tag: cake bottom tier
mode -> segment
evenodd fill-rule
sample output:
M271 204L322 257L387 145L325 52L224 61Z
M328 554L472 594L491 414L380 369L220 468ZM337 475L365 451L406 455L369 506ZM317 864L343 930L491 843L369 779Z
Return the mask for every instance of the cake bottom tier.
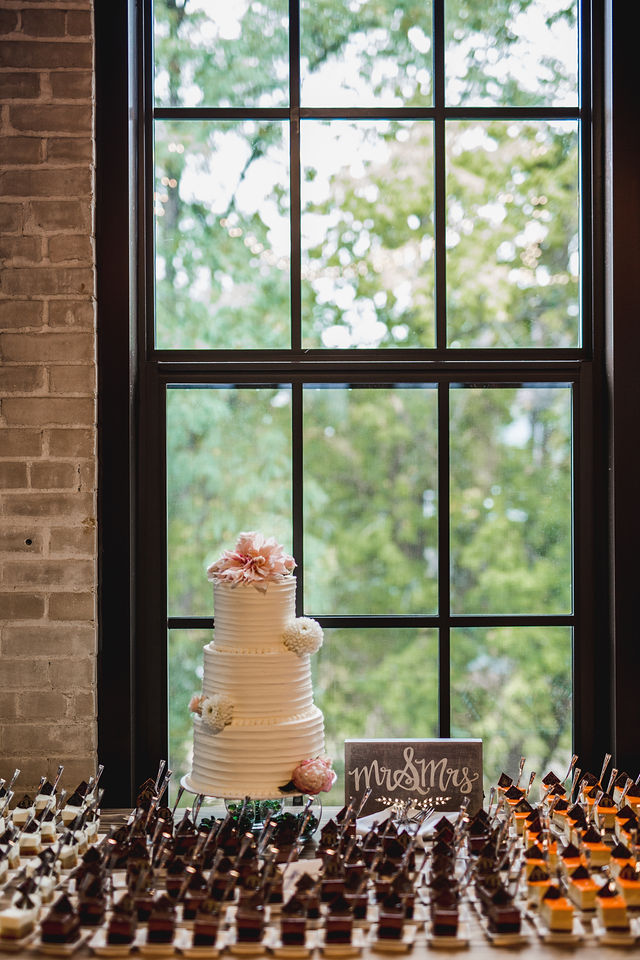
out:
M217 734L211 733L199 717L194 717L194 745L192 769L185 782L189 789L212 797L227 798L238 798L246 796L257 799L280 797L279 787L288 782L296 766L303 760L322 755L324 750L324 728L322 712L314 705L307 713L285 720L232 723Z

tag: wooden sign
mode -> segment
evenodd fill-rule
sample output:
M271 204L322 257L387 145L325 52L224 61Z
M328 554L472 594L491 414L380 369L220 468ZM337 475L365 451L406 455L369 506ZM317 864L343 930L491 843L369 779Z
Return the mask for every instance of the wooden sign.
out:
M426 801L435 803L443 812L458 810L463 799L469 798L469 812L473 814L482 806L483 789L482 740L442 739L385 739L345 740L345 804L351 796L361 798L367 788L372 787L372 793L360 815L366 816L389 806L395 801L413 800L422 806Z

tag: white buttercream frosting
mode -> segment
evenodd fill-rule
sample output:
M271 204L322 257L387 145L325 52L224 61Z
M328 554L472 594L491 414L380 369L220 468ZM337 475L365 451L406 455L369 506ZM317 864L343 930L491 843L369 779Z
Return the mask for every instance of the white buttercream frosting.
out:
M323 713L313 704L310 662L309 655L298 656L284 648L282 637L285 628L295 617L295 577L286 577L280 581L268 583L265 593L245 584L214 583L214 641L204 648L203 697L227 697L233 704L233 720L216 734L198 715L194 716L194 746L192 770L186 781L190 788L208 796L232 798L240 797L269 798L279 796L279 787L288 782L296 766L303 760L321 755L324 749Z

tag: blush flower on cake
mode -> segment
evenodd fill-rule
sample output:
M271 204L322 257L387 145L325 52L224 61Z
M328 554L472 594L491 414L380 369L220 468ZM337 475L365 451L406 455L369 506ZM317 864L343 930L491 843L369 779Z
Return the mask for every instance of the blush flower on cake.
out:
M240 533L234 550L224 552L223 556L208 567L207 576L210 581L231 583L232 587L242 583L252 585L265 592L267 582L274 582L291 575L296 565L292 556L286 554L280 544L272 537L267 539L259 532L252 531Z
M329 792L338 777L332 767L332 760L327 757L318 757L301 761L294 770L290 781L279 788L282 793L292 793L296 792L313 795L322 792Z
M323 644L323 631L319 623L312 618L300 617L291 621L285 628L282 639L284 645L289 651L298 655L315 653Z

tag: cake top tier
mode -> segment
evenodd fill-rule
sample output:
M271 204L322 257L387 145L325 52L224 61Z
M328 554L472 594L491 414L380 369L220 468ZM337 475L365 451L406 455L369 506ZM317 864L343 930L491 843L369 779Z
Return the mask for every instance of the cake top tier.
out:
M221 558L214 562L207 570L208 579L216 583L229 583L233 585L242 583L254 585L259 589L265 589L268 582L278 582L291 575L296 565L292 556L285 554L282 546L273 538L266 539L260 532L250 531L239 534L234 550L224 552Z

